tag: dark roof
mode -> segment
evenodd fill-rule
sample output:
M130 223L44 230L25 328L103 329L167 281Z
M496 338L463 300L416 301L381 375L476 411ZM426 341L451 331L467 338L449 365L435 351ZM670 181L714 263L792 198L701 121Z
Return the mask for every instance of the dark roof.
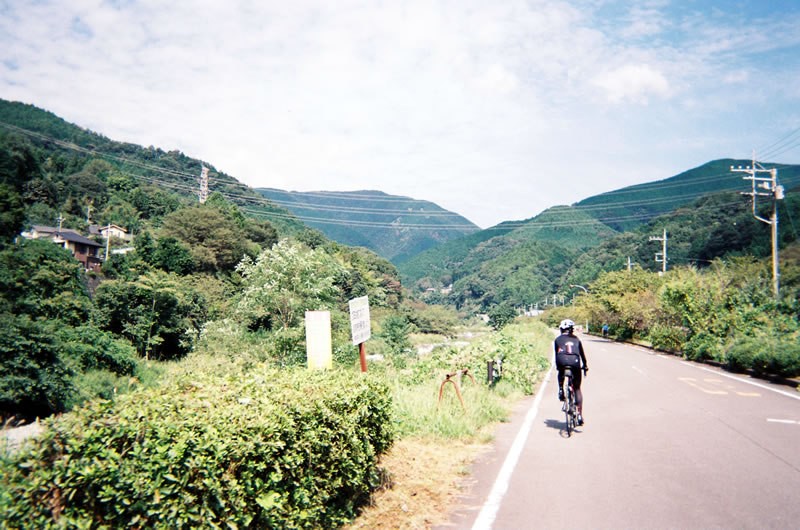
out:
M53 234L58 236L62 239L68 241L81 244L98 247L102 247L103 245L96 242L83 236L77 234L71 231L61 231L59 234Z
M59 230L59 227L54 227L43 225L33 225L33 230L45 234L49 234L62 233L60 234L71 233L76 235L80 235L80 233L73 229L63 228Z

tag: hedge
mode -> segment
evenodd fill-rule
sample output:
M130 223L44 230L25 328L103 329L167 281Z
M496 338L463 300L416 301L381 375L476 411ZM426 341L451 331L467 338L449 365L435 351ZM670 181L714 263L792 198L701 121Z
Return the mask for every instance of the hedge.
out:
M336 527L353 518L378 480L377 457L392 444L391 401L388 386L367 375L342 372L277 371L261 367L244 376L184 375L167 388L144 390L121 396L113 401L99 401L48 422L48 430L17 454L0 456L0 527L54 528L165 527L289 528Z

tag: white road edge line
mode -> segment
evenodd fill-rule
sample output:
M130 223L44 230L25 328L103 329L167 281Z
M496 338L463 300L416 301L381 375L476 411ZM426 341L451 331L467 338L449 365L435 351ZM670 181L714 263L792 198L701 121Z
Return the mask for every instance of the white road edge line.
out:
M486 501L472 527L473 530L490 530L495 519L503 498L508 488L511 476L518 462L520 455L525 444L533 422L537 415L547 385L553 372L551 367L532 405L527 413L524 422L517 434Z
M800 423L794 420L778 419L767 418L767 422L777 423L786 424L796 424Z
M645 372L637 367L638 366L633 365L632 368L634 370L638 372L643 375L645 374Z
M759 388L773 392L798 400L800 400L800 393L796 393L794 394L776 389L771 387L741 378L723 373L693 364L693 363L682 361L683 364L702 370L743 383L758 387Z

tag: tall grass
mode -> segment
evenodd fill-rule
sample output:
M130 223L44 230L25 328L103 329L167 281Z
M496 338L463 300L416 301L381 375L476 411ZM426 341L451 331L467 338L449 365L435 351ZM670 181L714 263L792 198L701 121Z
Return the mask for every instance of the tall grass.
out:
M397 437L413 436L483 442L492 436L486 428L498 422L507 421L512 405L525 394L532 394L535 389L534 383L549 366L548 360L552 335L544 325L538 322L524 321L506 327L501 332L488 333L461 349L452 347L436 350L431 354L409 362L404 371L386 370L385 376L391 379ZM447 374L467 367L475 378L475 383L468 377L463 377L460 386L464 403L463 409L452 383L442 384ZM504 376L491 387L486 380L486 361L504 357ZM443 397L439 403L440 388Z

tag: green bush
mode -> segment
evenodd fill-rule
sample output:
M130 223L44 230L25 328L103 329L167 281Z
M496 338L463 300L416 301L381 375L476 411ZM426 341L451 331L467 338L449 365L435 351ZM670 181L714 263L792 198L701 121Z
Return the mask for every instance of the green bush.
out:
M745 337L736 341L726 353L726 361L728 368L734 371L743 371L752 369L757 348L760 348L760 343L756 343L752 337Z
M38 319L34 320L27 315L13 315L3 312L0 316L0 418L19 416L30 419L48 416L54 413L63 411L66 403L72 391L71 378L74 374L69 365L62 360L60 353L62 346L58 344L55 337L54 326Z
M51 420L40 438L16 454L0 458L0 527L54 528L59 527L220 527L290 528L338 526L353 518L359 505L365 501L378 476L376 460L392 443L389 388L371 376L344 372L275 371L260 366L249 369L246 376L221 370L217 375L192 372L176 377L169 388L136 391L109 401L96 401L87 407Z
M703 360L711 360L718 361L722 360L722 342L720 338L708 332L700 332L692 337L683 344L682 350L687 359L700 361Z
M647 338L655 348L671 351L680 351L682 343L685 340L686 334L684 330L678 328L657 324L648 331Z
M758 337L747 336L737 340L728 351L726 357L727 364L731 369L740 371L751 369L760 374L770 374L791 377L800 375L800 346L791 336L787 337L764 336Z
M756 336L746 335L737 338L726 353L726 361L729 368L736 371L752 370L760 374L769 374L787 377L794 377L800 375L800 345L796 334L783 334L772 328L763 331Z
M775 342L772 348L766 347L761 350L760 354L756 358L756 370L763 373L770 374L774 374L786 377L794 377L800 375L800 345L789 340L782 339Z

